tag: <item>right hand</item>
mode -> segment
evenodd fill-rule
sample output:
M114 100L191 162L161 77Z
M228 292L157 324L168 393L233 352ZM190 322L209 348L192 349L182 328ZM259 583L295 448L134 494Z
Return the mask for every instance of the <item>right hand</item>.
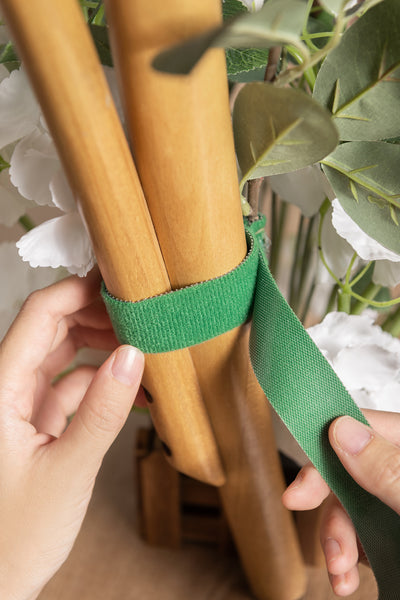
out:
M329 438L331 445L345 468L359 485L391 507L396 512L400 515L400 414L367 410L363 413L375 429L372 429L347 416L336 419L329 428ZM311 463L302 468L295 480L283 494L283 503L289 510L309 510L317 507L330 495L323 517L320 534L321 542L333 591L340 596L346 596L354 592L359 584L358 561L364 558L357 539L357 534L348 515L317 471Z

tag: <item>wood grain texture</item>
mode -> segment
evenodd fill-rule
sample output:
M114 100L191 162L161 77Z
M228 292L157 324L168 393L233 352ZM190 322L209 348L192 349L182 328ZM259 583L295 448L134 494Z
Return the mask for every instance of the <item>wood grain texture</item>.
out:
M246 249L230 116L225 60L223 50L212 50L188 77L165 75L151 69L151 60L157 51L219 23L221 19L219 0L204 0L196 4L181 0L109 0L105 2L115 64L119 78L128 128L140 177L172 286L179 287L218 276L234 268L245 257ZM223 503L241 558L254 593L259 600L296 600L305 590L305 575L297 539L289 513L283 507L280 500L283 483L271 426L269 408L251 370L248 353L248 335L245 328L239 328L191 349L205 403L213 425L227 478L226 484L220 490ZM285 575L288 565L295 576L289 580Z
M88 227L102 275L111 293L122 299L137 300L170 290L170 283L151 220L129 149L89 33L76 0L31 0L2 0L1 6L35 90L73 191ZM176 468L194 477L219 485L225 480L209 419L203 404L192 360L188 349L177 352L147 357L144 381L154 399L154 419L160 436L172 451L170 460ZM172 424L171 417L175 412L177 417Z

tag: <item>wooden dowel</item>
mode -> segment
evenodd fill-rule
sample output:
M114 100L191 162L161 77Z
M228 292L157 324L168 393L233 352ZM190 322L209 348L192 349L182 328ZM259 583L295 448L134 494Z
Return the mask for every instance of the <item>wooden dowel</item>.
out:
M218 23L221 17L219 0L205 0L195 3L179 0L106 0L106 7L114 58L122 89L126 115L139 173L172 285L177 287L221 275L236 266L243 258L246 251L229 110L224 54L218 50L211 51L188 78L155 73L149 64L157 51ZM249 364L247 331L242 327L191 349L201 384L203 395L216 435L228 480L221 490L222 500L251 586L259 600L296 600L305 590L305 574L295 533L289 513L283 507L280 500L283 481L273 437L269 408Z
M2 11L16 41L19 53L30 77L71 185L87 224L101 271L108 288L115 296L130 300L137 300L170 290L170 283L128 146L81 10L76 0L1 0ZM225 479L208 416L203 404L197 378L189 351L183 350L165 355L147 355L144 381L153 398L151 410L156 428L168 451L170 461L179 471L219 486Z

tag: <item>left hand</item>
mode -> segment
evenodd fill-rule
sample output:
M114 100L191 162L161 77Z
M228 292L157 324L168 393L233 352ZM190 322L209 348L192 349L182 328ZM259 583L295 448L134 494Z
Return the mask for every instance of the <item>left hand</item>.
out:
M400 453L400 414L368 410L362 410L374 430L369 428L348 417L340 417L331 424L329 431L330 443L344 466L353 478L363 487L393 508L396 512L400 512L400 479L399 475ZM283 503L289 510L309 510L317 507L328 497L323 515L320 536L332 588L337 595L346 596L358 589L359 581L358 562L365 559L354 527L346 512L313 465L309 462L299 473L296 479L286 490L283 495ZM355 447L358 430L361 434L360 440L365 439L365 445L359 449ZM397 464L397 481L393 480Z
M86 279L71 277L30 296L0 346L0 597L9 600L33 600L68 556L82 523L102 459L126 420L138 390L144 363L143 354L130 346L118 347L97 371L92 367L80 367L54 383L55 376L66 369L80 347L85 346L114 350L118 344L99 294L100 277L92 272ZM67 416L76 411L75 417L67 428Z

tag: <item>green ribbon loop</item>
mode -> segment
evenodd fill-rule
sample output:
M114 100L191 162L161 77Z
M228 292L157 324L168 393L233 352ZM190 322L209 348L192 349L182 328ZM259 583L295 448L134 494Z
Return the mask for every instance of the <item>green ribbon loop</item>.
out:
M102 294L120 342L134 345L146 352L165 352L201 343L239 325L248 319L252 309L252 323L250 339L250 356L253 368L260 385L274 408L345 508L353 522L377 580L380 600L397 600L400 596L400 517L390 508L358 486L345 470L329 444L327 430L333 419L345 414L367 423L345 388L282 296L269 270L263 243L263 230L266 219L262 218L246 226L249 251L243 262L231 272L215 279L135 303L121 301L112 297L103 285Z

